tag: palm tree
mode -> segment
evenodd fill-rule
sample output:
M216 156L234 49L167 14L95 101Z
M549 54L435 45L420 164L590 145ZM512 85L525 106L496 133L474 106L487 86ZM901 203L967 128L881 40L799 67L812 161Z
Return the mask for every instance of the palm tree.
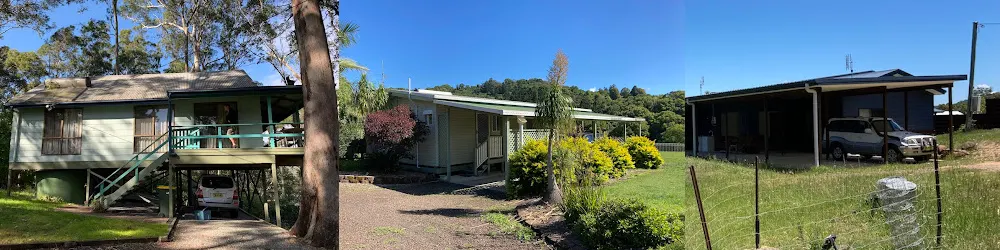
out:
M562 195L555 177L553 159L553 145L555 140L558 139L558 134L561 130L565 130L573 126L571 99L563 93L563 85L565 84L568 68L568 60L565 54L560 49L556 54L553 64L549 69L546 87L541 89L543 92L538 94L539 98L535 112L537 121L542 127L549 130L546 173L547 177L547 187L544 199L547 203L560 203L562 199Z

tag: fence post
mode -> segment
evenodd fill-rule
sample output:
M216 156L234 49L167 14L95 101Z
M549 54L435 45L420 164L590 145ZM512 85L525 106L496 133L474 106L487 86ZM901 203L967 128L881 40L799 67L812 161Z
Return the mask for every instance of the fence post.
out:
M712 250L710 238L702 202L700 194L699 185L698 186L694 165L690 165L689 169L692 181L692 184L699 213L707 250Z
M938 147L936 138L933 143L934 147L934 175L935 181L936 203L937 210L936 219L936 236L935 240L936 246L940 247L942 238L942 202L940 188L939 167L938 156Z
M754 169L755 167L754 180L754 193L755 199L754 203L755 231L755 249L760 249L760 231L759 208L759 156L755 156Z
M920 249L923 241L920 234L920 225L916 222L917 218L917 210L913 203L915 201L917 185L909 181L902 177L894 176L881 179L877 181L877 197L881 204L881 209L885 212L886 218L886 222L890 228L890 239L896 249Z

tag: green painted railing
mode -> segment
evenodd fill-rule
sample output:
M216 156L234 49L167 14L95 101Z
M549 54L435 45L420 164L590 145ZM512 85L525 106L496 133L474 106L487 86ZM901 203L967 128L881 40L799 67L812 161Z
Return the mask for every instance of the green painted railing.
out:
M289 129L281 128L284 132L274 133L280 129L276 126L291 125L299 125L303 123L242 123L240 124L222 124L200 125L172 126L171 147L174 149L194 149L203 148L203 146L215 146L207 148L224 148L224 139L242 139L255 138L263 140L267 137L268 141L264 147L272 148L279 147L288 147L288 143L296 147L302 147L302 140L295 141L295 138L304 138L304 134L300 128L293 127ZM261 128L261 133L251 133L240 130L247 127ZM203 145L202 139L216 139L215 145ZM226 133L230 127L238 131L231 135ZM201 131L212 131L216 134L208 134ZM278 145L280 141L285 145ZM267 133L264 133L265 126Z
M97 186L97 190L90 200L95 200L104 196L106 192L123 180L130 173L135 173L131 176L138 176L142 163L154 155L164 153L157 152L167 145L167 140L163 140L169 133L164 133L158 137L155 141L160 141L160 143L154 143L149 145L139 152L148 152L146 153L138 153L134 156L121 167L117 169L109 175L107 179L102 180ZM113 181L109 179L114 178ZM126 170L123 172L119 171Z

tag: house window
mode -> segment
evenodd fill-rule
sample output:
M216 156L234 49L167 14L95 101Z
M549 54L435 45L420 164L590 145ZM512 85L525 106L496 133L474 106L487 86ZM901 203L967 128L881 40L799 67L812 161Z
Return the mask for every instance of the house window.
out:
M425 114L425 121L427 125L433 125L433 114Z
M134 132L134 147L133 152L137 153L144 152L150 152L167 138L160 136L168 131L168 127L167 106L136 106L134 110L135 123ZM167 152L167 147L163 147L160 151Z
M498 116L491 116L491 123L490 132L493 133L498 133L501 131L502 127L502 121L503 121L502 117Z
M81 154L82 148L82 109L54 109L45 111L42 147L41 153L44 155L77 155Z

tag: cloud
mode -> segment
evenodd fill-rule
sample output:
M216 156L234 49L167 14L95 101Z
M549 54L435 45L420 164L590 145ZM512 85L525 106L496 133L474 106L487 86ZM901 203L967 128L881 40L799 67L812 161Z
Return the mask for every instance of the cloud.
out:
M980 84L975 86L978 88L990 88L990 86L986 84Z
M593 87L587 90L590 92L596 92L597 90L597 88Z

